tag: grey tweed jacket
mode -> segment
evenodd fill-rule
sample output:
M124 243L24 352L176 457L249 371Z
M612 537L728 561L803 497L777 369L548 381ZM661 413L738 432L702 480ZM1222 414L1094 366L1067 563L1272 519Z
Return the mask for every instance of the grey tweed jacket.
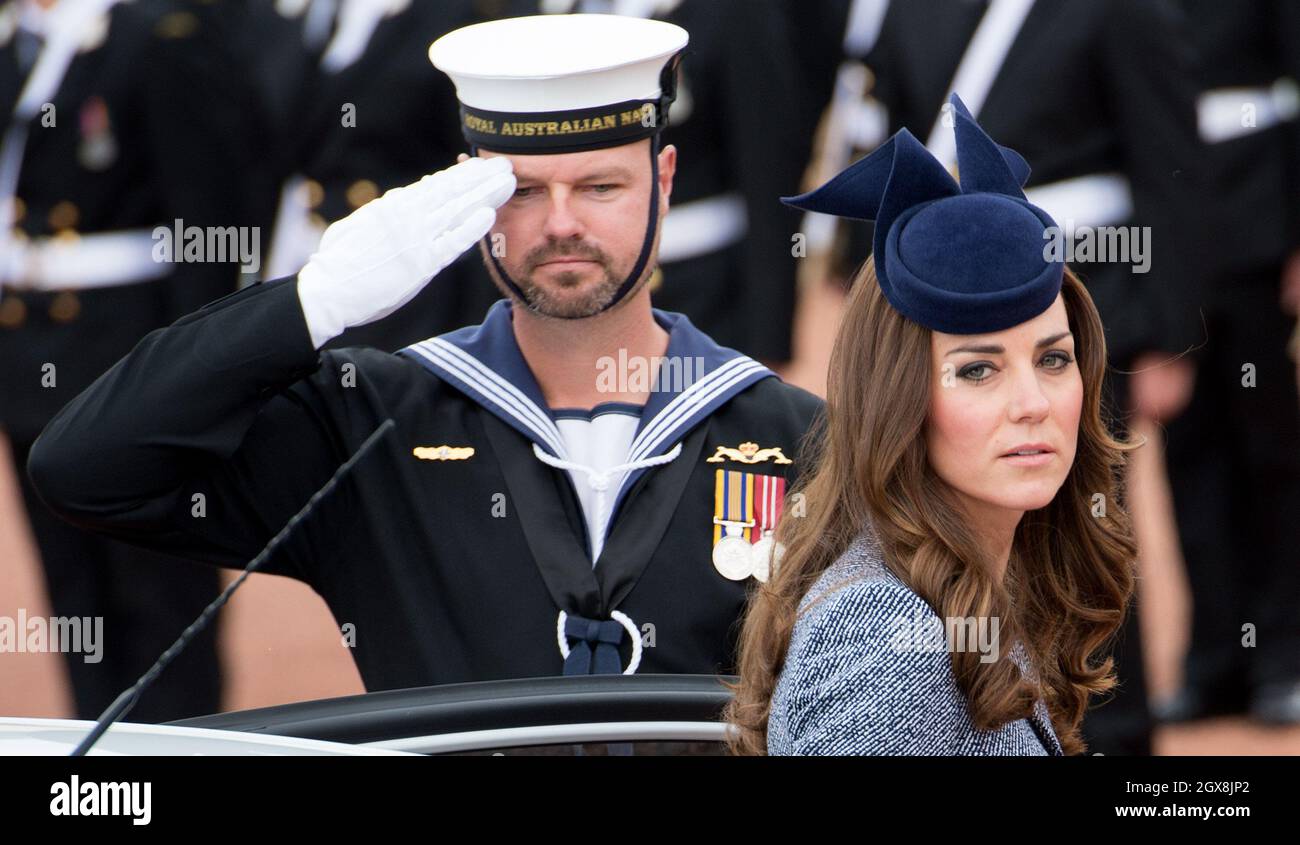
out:
M991 731L979 731L971 721L967 704L952 671L945 640L939 648L915 647L920 640L899 635L900 627L922 619L942 635L943 623L933 609L885 566L873 535L864 531L814 585L802 601L783 670L773 694L768 727L769 755L1059 755L1063 753L1043 701L1036 702L1032 717L1011 722ZM1009 654L1025 672L1033 672L1018 642Z

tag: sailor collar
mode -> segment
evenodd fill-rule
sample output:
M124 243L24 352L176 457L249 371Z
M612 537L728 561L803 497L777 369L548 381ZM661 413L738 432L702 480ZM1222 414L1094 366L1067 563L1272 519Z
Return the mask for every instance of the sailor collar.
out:
M414 360L534 442L544 452L563 461L569 459L554 416L516 342L512 327L511 302L502 298L491 307L481 325L463 328L407 346L397 352ZM665 455L686 434L734 396L760 380L777 375L758 362L733 349L720 346L680 314L652 308L653 319L670 334L664 362L671 362L671 368L660 367L658 382L653 384L627 457L629 464ZM641 471L632 471L621 488L626 491ZM612 359L618 367L627 362ZM665 377L666 369L674 370L670 377Z
M463 328L413 344L397 352L413 359L526 436L552 456L568 459L554 416L516 342L513 331L510 300L501 299L490 308L482 324ZM727 401L756 382L776 374L758 362L733 349L720 346L698 329L682 314L652 309L654 320L670 334L664 361L674 362L674 377L662 377L652 387L627 459L631 461L663 454L691 429ZM612 358L614 364L626 364Z

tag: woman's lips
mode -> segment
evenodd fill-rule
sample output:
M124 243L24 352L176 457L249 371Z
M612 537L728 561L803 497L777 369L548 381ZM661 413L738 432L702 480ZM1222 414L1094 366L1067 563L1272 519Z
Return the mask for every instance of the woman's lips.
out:
M1055 450L1049 445L1044 443L1029 443L1017 446L1000 456L1000 459L1017 466L1030 467L1042 466L1051 462L1055 454Z
M1051 462L1055 456L1055 452L1042 452L1038 453L1023 455L1004 455L999 458L1016 466L1027 467L1036 467L1045 465Z

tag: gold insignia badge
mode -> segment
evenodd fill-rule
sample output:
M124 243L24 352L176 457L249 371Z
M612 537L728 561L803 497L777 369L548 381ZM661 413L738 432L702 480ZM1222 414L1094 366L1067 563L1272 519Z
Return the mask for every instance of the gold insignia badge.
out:
M747 464L760 463L772 459L775 464L792 464L792 460L787 458L780 447L759 448L757 443L751 441L741 442L738 448L733 448L722 446L717 446L714 455L706 459L706 462L722 462L729 460Z
M437 446L418 446L413 449L414 456L419 459L440 461L447 460L465 460L475 455L475 448L466 446L456 446L441 445Z

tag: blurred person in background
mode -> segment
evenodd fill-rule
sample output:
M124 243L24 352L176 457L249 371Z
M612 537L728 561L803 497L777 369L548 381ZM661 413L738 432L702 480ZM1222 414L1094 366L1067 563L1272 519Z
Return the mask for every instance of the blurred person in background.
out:
M1268 723L1300 725L1300 497L1300 400L1287 348L1300 302L1300 132L1296 120L1300 71L1300 4L1285 0L1227 4L1203 0L1182 0L1200 56L1199 130L1215 172L1214 200L1206 209L1215 223L1214 277L1204 307L1208 339L1198 360L1194 395L1186 411L1168 423L1167 440L1169 474L1192 600L1192 626L1182 688L1156 709L1169 722L1245 713Z
M944 97L956 90L988 132L1035 163L1025 194L1057 220L1069 236L1080 227L1146 227L1147 272L1134 272L1136 261L1073 263L1102 315L1111 362L1107 408L1118 432L1125 422L1113 412L1130 407L1148 417L1171 420L1190 398L1193 363L1177 356L1204 339L1198 315L1206 276L1199 256L1205 228L1195 213L1202 196L1200 145L1196 136L1194 59L1179 10L1163 0L1063 3L1028 0L939 0L923 3L854 0L845 21L857 29L844 43L859 50L873 77L871 93L887 111L889 133L907 127L949 168L956 165ZM1082 729L1090 747L1102 753L1150 753L1150 726L1136 613L1131 615L1115 646L1120 683L1113 698L1091 712ZM847 266L859 264L870 248L865 234L850 245ZM848 131L863 129L860 122L844 124Z
M0 5L0 100L4 130L0 159L0 421L7 436L42 563L52 611L58 617L103 617L102 661L90 664L79 654L66 654L76 715L95 718L144 672L219 591L216 574L76 529L54 516L39 500L22 468L36 436L55 413L151 331L236 288L238 257L172 263L173 254L161 251L155 228L238 226L246 219L239 177L253 165L246 144L259 115L247 105L238 66L230 63L231 42L212 23L238 13L238 4L150 0L13 0ZM140 721L159 721L218 711L221 688L214 627L201 636L132 714Z

